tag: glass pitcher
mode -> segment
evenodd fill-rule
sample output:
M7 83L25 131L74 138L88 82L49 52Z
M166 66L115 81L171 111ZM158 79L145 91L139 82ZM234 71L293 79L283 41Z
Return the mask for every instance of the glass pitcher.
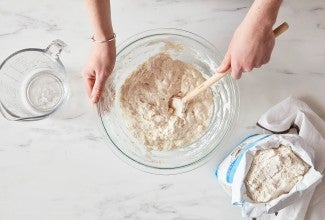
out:
M9 120L21 120L26 121L43 119L56 111L68 98L68 93L67 78L65 69L59 58L59 53L67 46L62 40L54 40L46 49L30 48L18 51L8 57L0 66L0 110L4 117Z

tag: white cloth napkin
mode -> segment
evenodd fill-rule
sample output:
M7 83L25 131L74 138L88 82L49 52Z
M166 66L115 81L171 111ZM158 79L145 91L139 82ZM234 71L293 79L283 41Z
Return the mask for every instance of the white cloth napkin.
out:
M315 169L324 175L325 161L325 123L306 103L296 98L290 97L276 105L266 112L259 120L257 125L265 129L274 133L287 133L292 128L296 128L299 135L314 149L315 155L315 159L314 163ZM325 220L325 184L324 177L322 183L315 188L311 189L308 195L299 201L279 211L278 215L265 215L259 218L265 220L269 219L282 220L290 220L288 219L301 220L307 219L316 220Z

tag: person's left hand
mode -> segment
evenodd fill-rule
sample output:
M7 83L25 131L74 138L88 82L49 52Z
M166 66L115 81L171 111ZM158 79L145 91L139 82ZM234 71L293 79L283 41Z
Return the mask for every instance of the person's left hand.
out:
M113 70L115 64L116 56L116 50L115 41L107 43L99 44L94 44L88 60L88 62L83 71L84 80L86 85L87 93L89 97L93 103L97 103L101 97L103 93L105 86L106 81L109 76Z

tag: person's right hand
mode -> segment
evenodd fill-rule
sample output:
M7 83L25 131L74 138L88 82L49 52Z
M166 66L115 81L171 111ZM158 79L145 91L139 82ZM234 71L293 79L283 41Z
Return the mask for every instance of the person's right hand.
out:
M231 73L233 78L237 79L241 78L242 72L249 72L254 68L258 68L267 63L270 59L275 42L275 37L272 28L276 20L278 11L283 0L255 0L244 19L236 30L230 43L226 54L221 64L217 70L217 72L224 73L231 67Z
M115 41L104 43L94 43L92 50L88 59L88 62L83 71L83 75L84 79L86 85L87 93L89 97L93 103L97 103L100 99L103 93L105 86L106 81L109 76L113 71L116 59L116 50Z
M222 73L226 71L231 67L231 74L234 79L239 79L243 72L250 72L254 68L258 68L267 63L270 59L271 55L274 45L275 41L275 37L271 26L267 25L264 25L262 21L255 18L247 18L240 24L240 25L235 32L228 48L228 50L220 66L217 71Z

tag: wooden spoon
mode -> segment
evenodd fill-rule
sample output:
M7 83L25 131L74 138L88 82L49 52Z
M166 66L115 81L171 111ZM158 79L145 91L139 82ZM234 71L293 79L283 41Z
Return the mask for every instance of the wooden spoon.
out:
M195 97L203 91L209 87L214 84L226 75L232 72L230 67L226 72L222 73L217 73L215 74L204 82L188 93L182 98L178 97L173 97L171 103L172 108L173 108L176 115L181 117L184 112L185 112L186 108L186 104ZM275 30L274 28L273 32L276 38L277 37L287 30L289 28L288 24L285 22L278 26Z

